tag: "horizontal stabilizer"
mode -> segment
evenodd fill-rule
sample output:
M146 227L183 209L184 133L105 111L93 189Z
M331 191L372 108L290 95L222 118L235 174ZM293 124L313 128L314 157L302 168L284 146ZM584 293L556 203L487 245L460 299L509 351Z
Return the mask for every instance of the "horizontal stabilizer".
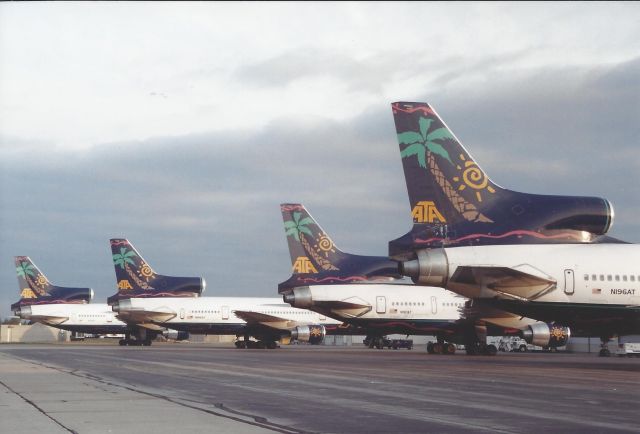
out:
M154 311L130 309L123 310L118 313L118 317L133 322L138 323L140 326L145 327L144 323L163 323L177 316L175 312L168 308L160 308Z
M150 323L136 323L136 326L139 327L147 329L156 331L160 331L164 330L164 327L162 327L156 324Z
M234 311L235 315L248 323L246 324L260 324L271 328L283 330L290 330L298 324L294 321L271 315L250 311Z
M33 315L28 318L33 322L38 322L53 326L62 324L70 319L66 316L59 316L39 315Z
M532 319L508 312L488 305L480 300L474 300L474 303L469 307L465 307L461 309L462 314L464 318L477 321L483 321L503 328L522 329L527 326L535 323L538 321Z
M556 281L549 277L532 274L516 268L493 266L458 266L454 274L451 279L452 283L485 287L504 295L526 300L533 300L543 295L556 286Z
M327 309L336 314L343 317L350 317L354 318L359 317L371 311L372 307L371 305L346 301L324 301L320 300L313 303L319 308Z

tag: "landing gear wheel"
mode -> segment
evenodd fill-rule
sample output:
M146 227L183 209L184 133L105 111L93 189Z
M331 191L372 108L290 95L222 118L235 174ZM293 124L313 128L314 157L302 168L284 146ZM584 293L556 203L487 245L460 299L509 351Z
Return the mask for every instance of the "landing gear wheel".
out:
M428 343L427 344L427 350L428 354L434 354L433 344L434 343L430 342Z
M456 346L453 344L451 343L449 343L445 345L445 353L451 355L455 354L456 350Z
M609 357L610 355L610 351L608 349L604 348L599 351L599 356L602 357Z
M273 349L277 348L277 343L274 341L268 341L266 344L267 349Z
M119 343L120 346L125 346L127 345L127 341L124 339L120 339L118 343Z
M495 356L497 353L497 348L494 346L496 345L489 344L491 345L487 345L485 349L485 354L491 356Z
M438 343L433 344L433 350L435 354L442 354L443 352L443 344L436 342Z
M519 350L519 352L527 352L527 348L526 345L520 345Z

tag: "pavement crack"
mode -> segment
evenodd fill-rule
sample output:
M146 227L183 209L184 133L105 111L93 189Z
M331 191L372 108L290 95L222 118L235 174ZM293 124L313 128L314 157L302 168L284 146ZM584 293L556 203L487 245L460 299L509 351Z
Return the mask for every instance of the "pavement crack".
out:
M8 385L0 380L0 384L8 390L18 396L22 399L27 403L32 406L38 411L45 416L70 433L79 434L75 431L66 426L56 419L50 415L36 404L32 401L20 393L13 389Z
M266 418L233 410L223 404L216 404L214 407L226 413L213 411L193 404L205 405L210 406L210 404L180 399L175 399L165 395L145 391L139 389L132 385L124 385L112 382L86 372L74 369L70 370L36 361L23 359L17 356L13 356L19 359L38 365L77 377L94 381L106 385L123 389L155 398L160 399L188 408L216 416L234 420L234 421L258 427L285 434L318 434L311 431L302 430L270 422ZM68 428L46 413L35 404L5 385L11 391L19 396L62 427L72 433L77 434L77 432ZM241 418L242 417L252 419L253 421ZM188 401L194 403L189 405Z

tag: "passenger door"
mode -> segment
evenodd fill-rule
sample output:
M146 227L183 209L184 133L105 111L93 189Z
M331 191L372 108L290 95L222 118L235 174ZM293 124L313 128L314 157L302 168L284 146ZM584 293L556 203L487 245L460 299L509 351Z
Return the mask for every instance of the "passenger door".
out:
M569 295L573 294L575 290L575 281L574 274L573 270L569 269L565 269L564 272L564 292Z
M386 297L382 296L377 296L376 299L376 311L378 314L382 314L386 313Z
M221 309L222 315L222 319L224 320L228 320L229 318L229 307L227 306L222 306Z

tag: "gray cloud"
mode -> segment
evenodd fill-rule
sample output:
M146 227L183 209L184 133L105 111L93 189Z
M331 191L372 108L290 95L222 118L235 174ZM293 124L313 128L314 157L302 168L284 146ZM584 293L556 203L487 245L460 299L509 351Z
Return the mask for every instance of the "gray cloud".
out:
M18 295L12 265L13 255L30 255L51 280L61 285L94 287L100 302L116 291L107 238L127 236L159 273L204 276L208 282L208 295L275 295L277 283L288 277L290 267L278 204L297 200L305 204L342 249L364 254L386 255L386 243L409 230L408 205L389 101L382 101L345 123L316 117L278 118L262 128L254 128L248 118L245 129L149 139L144 141L109 143L84 151L41 151L24 146L26 139L2 137L2 184L0 188L0 271L2 315ZM425 89L414 99L430 101L491 177L505 187L529 192L598 195L611 199L618 215L612 235L634 242L640 241L640 225L635 217L640 206L637 191L640 157L637 151L640 110L640 59L627 62L595 68L535 69L500 73L488 66L481 86L471 90L461 86Z

